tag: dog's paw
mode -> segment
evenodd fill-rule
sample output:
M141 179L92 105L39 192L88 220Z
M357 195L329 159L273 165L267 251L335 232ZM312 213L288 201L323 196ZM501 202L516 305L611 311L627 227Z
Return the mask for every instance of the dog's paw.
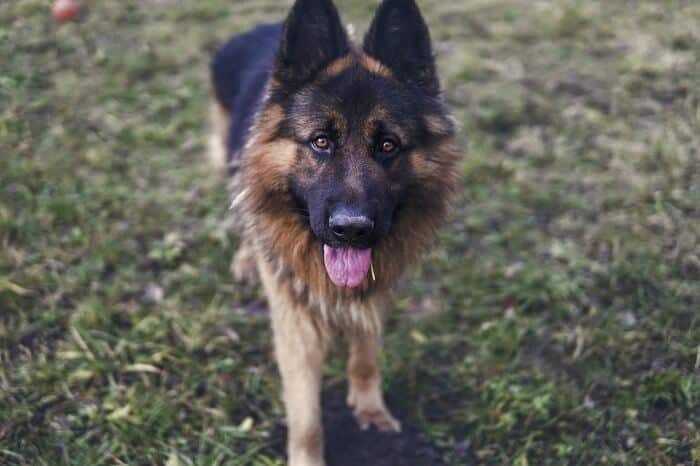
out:
M354 409L354 415L361 430L367 430L372 424L381 432L401 432L401 423L395 419L385 407L381 409L371 410L362 410Z
M391 414L384 404L381 395L373 394L366 392L351 391L348 397L347 404L353 408L353 413L361 430L367 430L372 424L381 432L401 432L401 424Z
M259 282L259 278L254 253L249 247L242 245L235 254L230 265L230 269L235 281L251 286L257 285Z

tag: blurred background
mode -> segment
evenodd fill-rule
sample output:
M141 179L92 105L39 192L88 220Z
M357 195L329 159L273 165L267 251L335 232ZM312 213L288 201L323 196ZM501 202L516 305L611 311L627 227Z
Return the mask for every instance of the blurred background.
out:
M700 2L689 0L458 0L418 0L432 33L446 98L462 130L464 188L462 199L432 252L404 281L388 327L383 361L386 392L404 424L418 428L447 465L700 465L700 43ZM206 166L209 55L225 39L258 23L282 20L291 2L272 0L145 0L81 2L77 16L61 23L52 18L49 0L3 0L0 9L0 464L35 465L164 464L283 465L277 430L283 416L262 292L234 285L227 267L238 242L228 231L226 183ZM336 0L343 18L361 38L378 3L370 0ZM327 391L343 396L345 349L333 351L325 375Z

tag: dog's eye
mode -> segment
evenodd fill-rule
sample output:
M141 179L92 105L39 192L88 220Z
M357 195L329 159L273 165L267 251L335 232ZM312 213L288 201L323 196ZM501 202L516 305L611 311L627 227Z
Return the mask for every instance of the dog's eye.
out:
M325 153L330 151L332 147L332 143L329 137L325 135L319 135L314 138L311 142L312 148L316 151Z
M381 150L383 153L388 154L394 152L397 148L397 144L391 139L384 139L382 142L381 146Z
M376 149L379 157L383 159L387 159L391 157L398 152L399 148L398 142L394 139L390 137L386 137L381 139Z

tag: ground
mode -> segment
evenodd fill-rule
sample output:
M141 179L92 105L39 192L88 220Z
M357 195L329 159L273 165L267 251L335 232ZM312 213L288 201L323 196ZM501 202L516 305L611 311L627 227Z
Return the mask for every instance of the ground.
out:
M341 404L345 384L342 345L332 354L325 375L330 466L344 466L337 455L355 441L358 454L415 448L437 465L700 465L700 3L692 1L518 0L418 0L431 26L446 97L462 130L464 190L451 221L430 254L403 282L388 328L383 361L385 391L408 432L397 438L355 431ZM238 241L229 231L224 180L211 172L205 163L208 55L229 36L262 21L281 20L290 2L267 0L144 0L85 2L80 21L58 26L50 19L48 0L15 0L0 2L0 452L0 464L21 465L283 465L280 443L283 415L262 292L233 284L228 267ZM344 17L361 35L376 4L374 0L337 0Z

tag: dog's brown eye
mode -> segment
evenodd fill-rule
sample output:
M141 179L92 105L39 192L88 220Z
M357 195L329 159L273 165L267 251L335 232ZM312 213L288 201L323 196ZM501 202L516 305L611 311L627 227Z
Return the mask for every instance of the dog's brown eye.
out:
M381 148L382 152L386 153L390 153L394 151L397 147L395 142L389 139L385 139L382 143Z
M321 135L312 140L312 144L313 148L319 151L326 151L330 149L331 145L330 139L326 136L325 135Z
M383 156L390 156L397 152L398 148L398 143L392 138L387 137L387 138L382 139L377 149L379 153Z

